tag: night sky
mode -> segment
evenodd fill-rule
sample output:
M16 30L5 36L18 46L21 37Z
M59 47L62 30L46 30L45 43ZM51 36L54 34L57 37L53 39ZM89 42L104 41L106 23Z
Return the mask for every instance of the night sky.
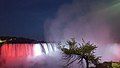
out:
M73 1L69 0L0 0L0 36L13 36L24 37L36 39L40 40L44 40L44 21L47 19L45 18L51 17L49 18L53 17L60 6L60 5L70 3Z

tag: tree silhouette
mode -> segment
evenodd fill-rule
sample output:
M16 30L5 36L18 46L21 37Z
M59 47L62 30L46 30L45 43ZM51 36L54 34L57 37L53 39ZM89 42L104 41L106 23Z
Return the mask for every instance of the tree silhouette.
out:
M69 67L70 65L71 64L76 61L76 62L81 63L83 60L84 59L86 63L86 68L89 68L89 64L92 63L96 65L99 63L100 57L96 57L94 54L94 50L97 48L96 45L89 43L91 42L85 42L82 38L82 44L77 43L74 38L71 38L71 40L68 40L66 44L66 45L60 44L59 43L60 47L60 48L63 53L63 59L67 62L65 66L65 67ZM68 47L65 46L67 45Z

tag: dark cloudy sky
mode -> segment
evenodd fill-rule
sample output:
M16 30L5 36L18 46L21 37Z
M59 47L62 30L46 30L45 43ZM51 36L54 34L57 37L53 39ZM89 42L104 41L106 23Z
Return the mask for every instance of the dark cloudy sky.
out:
M120 26L120 19L119 21L120 15L120 9L117 7L120 7L120 3L119 0L77 0L0 0L0 36L4 36L8 35L13 36L18 36L36 39L43 40L50 37L51 38L53 39L54 38L64 39L66 37L70 37L71 35L73 36L72 32L73 33L75 33L74 35L79 37L80 36L84 36L82 35L87 33L87 34L90 39L89 40L93 37L94 34L95 38L92 38L93 39L99 38L97 37L97 33L99 36L99 34L105 38L105 40L110 38L111 36L113 40L114 39L119 39L116 41L120 40L120 30L119 32ZM100 38L96 40L102 40L104 39L100 37ZM103 29L104 30L103 33L101 33ZM74 25L73 27L70 25ZM96 27L100 26L99 27L99 28ZM78 28L81 27L80 29ZM91 30L94 29L93 31ZM85 32L84 30L85 28ZM93 32L93 36L92 34Z
M69 3L72 1L70 0L0 0L0 34L1 36L5 35L4 36L8 35L13 36L21 36L30 38L39 39L44 39L44 31L43 27L45 19L49 17L53 17L57 10L58 10L59 6L63 4Z

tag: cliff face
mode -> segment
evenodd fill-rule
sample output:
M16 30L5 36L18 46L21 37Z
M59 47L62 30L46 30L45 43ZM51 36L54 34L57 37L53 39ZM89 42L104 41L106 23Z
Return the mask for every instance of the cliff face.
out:
M39 43L40 41L35 40L26 38L20 37L16 37L6 36L2 36L1 35L0 40L5 42L6 43Z

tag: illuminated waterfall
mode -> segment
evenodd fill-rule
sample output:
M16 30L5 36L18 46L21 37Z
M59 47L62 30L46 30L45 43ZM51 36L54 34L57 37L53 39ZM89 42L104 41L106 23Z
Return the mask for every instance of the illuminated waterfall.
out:
M57 48L56 47L54 43L53 44L51 43L39 43L37 44L3 44L1 48L0 62L0 66L7 66L5 65L11 66L12 63L13 65L12 67L16 66L14 64L15 63L17 62L21 63L25 63L23 62L27 63L26 62L36 58L37 56L37 59L39 55L39 57L43 55L48 55L53 52L55 52L53 51Z

